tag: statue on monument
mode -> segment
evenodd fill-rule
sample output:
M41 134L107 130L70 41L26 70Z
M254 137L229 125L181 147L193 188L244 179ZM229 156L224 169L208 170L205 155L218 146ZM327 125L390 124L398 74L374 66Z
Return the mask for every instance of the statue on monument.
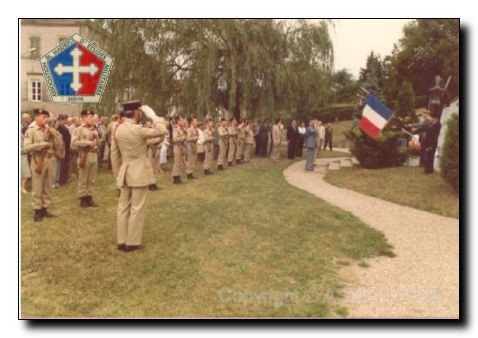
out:
M436 75L434 79L435 83L434 87L430 88L428 92L429 103L428 104L428 110L433 114L437 114L440 118L444 106L449 106L449 101L448 96L446 91L451 78L451 75L448 79L444 87L440 86L443 81L442 77L440 75Z

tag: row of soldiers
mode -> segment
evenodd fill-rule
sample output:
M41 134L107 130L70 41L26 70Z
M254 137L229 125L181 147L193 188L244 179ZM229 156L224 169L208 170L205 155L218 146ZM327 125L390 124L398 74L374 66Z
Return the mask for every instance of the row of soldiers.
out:
M254 132L252 122L247 120L231 118L229 122L222 118L216 130L212 119L208 119L203 125L203 143L205 156L204 157L203 169L206 176L212 175L211 169L213 160L214 146L214 142L217 135L219 151L217 162L217 170L222 171L226 162L230 166L249 162L254 142ZM184 170L188 179L195 179L194 173L196 168L199 133L198 122L196 118L191 118L188 126L186 126L186 121L183 117L179 116L174 119L172 135L173 151L174 159L172 173L173 183L177 184L181 184L181 174ZM183 161L186 155L187 160Z
M167 123L164 119L157 116L151 108L140 105L139 101L124 102L122 115L112 125L111 150L111 163L117 186L120 191L117 214L118 222L118 249L124 251L132 251L140 248L144 221L144 212L148 188L156 181L147 151L152 139L162 139L169 134ZM23 150L31 155L32 187L32 204L34 211L34 222L40 222L45 217L56 217L47 210L52 196L53 159L62 146L61 136L55 128L48 125L49 111L37 108L34 112L35 121L27 129L24 139ZM92 197L92 188L96 178L99 141L98 132L93 126L94 112L85 109L81 114L81 125L74 130L71 145L78 149L79 189L81 207L93 207L97 206ZM225 162L229 164L249 162L254 140L253 124L249 121L232 119L228 121L221 119L217 132L219 140L218 170L224 170ZM174 120L174 125L170 126L172 136L174 160L172 174L174 183L181 183L180 177L184 167L188 178L193 180L196 163L199 132L197 119L192 118L188 128L183 117L178 116ZM213 142L216 137L216 129L212 120L208 119L203 126L205 155L203 167L205 176L211 175L213 152ZM141 122L143 111L152 122L151 127L142 126ZM187 147L187 163L183 161Z

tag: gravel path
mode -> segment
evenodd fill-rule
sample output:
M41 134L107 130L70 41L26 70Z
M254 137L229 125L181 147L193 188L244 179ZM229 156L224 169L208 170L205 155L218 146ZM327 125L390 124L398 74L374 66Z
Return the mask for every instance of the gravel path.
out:
M340 302L349 309L349 317L356 318L459 318L459 220L441 216L397 204L331 185L323 180L323 174L304 172L305 160L293 164L284 171L285 178L289 184L309 192L333 205L350 212L371 227L383 232L390 244L394 247L393 251L397 256L393 258L380 256L368 259L369 268L359 267L356 262L341 269L341 274L345 282L344 297ZM323 165L335 159L317 159L316 164Z

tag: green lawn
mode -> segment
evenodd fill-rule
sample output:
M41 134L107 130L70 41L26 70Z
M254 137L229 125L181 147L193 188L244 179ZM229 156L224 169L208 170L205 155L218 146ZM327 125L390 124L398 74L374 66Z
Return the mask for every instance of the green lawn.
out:
M346 120L344 121L340 121L332 122L331 125L334 130L333 135L333 147L348 148L348 141L344 135L343 133L346 131L350 130L353 124L353 120Z
M346 315L348 310L336 304L342 284L338 274L341 260L355 259L358 264L362 258L377 255L394 256L382 233L370 228L350 214L328 204L310 194L288 185L281 172L293 162L282 159L279 164L272 164L269 159L255 159L252 163L225 170L210 177L197 173L199 179L180 186L172 185L169 173L159 175L158 182L162 190L151 193L143 238L145 249L125 254L116 249L116 217L117 195L111 174L103 170L99 172L93 195L100 208L79 209L76 178L66 186L56 189L50 210L60 217L33 224L29 195L23 198L21 208L21 317L155 317L178 316L210 317L225 316L297 316L306 317Z
M401 167L381 169L366 169L355 167L353 168L343 168L338 171L329 171L325 176L325 180L334 185L350 189L386 200L428 211L445 216L458 218L459 214L459 197L450 186L438 173L427 175L423 174L423 168L413 167Z

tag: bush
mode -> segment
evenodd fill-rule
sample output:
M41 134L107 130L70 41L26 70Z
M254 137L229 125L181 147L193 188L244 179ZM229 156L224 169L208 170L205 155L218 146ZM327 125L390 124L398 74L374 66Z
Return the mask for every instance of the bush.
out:
M407 153L400 150L399 141L402 133L391 131L382 131L376 139L371 138L359 128L356 128L345 133L345 135L349 142L350 151L360 163L362 167L372 169L399 166L403 164L407 157Z
M447 130L444 142L442 153L440 159L441 175L453 186L455 190L459 191L459 118L458 114L453 114L450 118L447 123Z

